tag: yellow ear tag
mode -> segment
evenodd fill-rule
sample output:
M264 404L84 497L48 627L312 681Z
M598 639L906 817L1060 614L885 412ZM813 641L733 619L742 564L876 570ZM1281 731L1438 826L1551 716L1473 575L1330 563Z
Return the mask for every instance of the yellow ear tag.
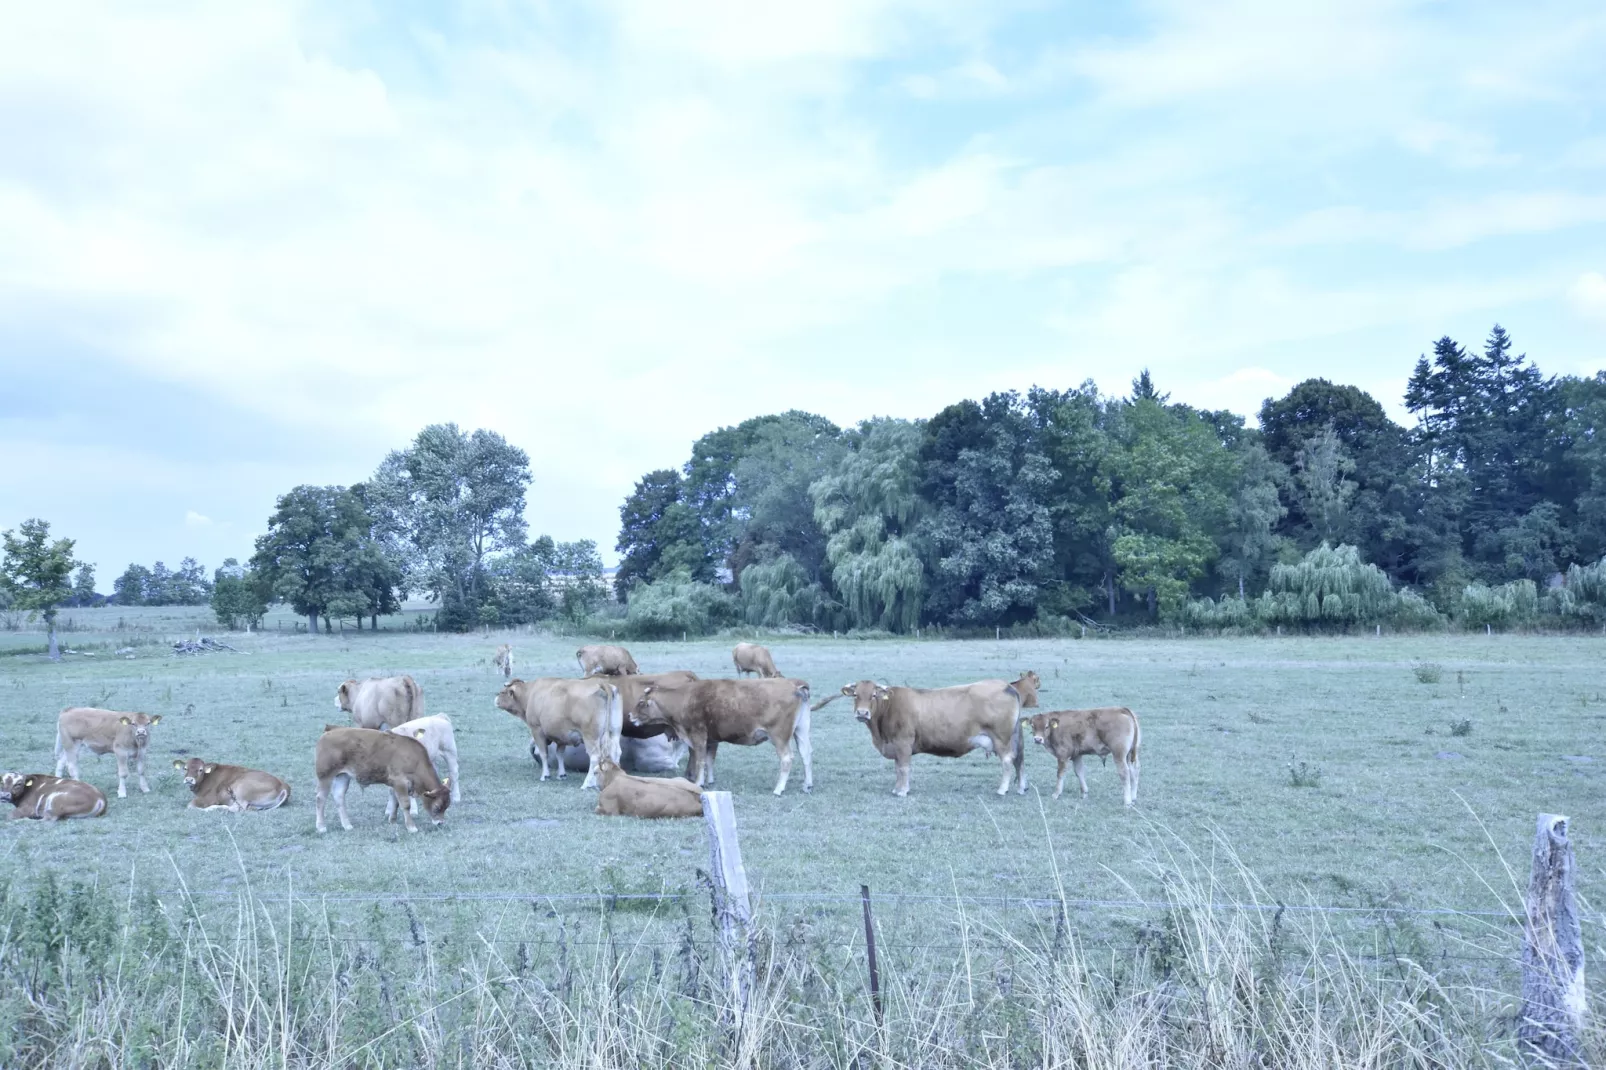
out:
M24 786L25 788L33 786L34 782L32 778L26 780Z
M1051 721L1049 725L1050 729L1056 729L1059 725L1059 721L1056 719Z

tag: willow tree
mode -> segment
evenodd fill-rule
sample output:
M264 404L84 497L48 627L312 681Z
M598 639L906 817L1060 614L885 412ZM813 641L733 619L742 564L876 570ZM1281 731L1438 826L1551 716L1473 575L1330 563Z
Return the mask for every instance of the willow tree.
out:
M1330 546L1324 542L1296 564L1279 564L1271 570L1268 586L1256 605L1257 615L1263 622L1310 627L1337 626L1378 621L1394 616L1399 608L1399 597L1386 575L1374 565L1362 561L1356 548L1350 545Z
M819 584L812 582L803 566L789 554L783 554L770 561L748 565L740 575L740 602L743 619L748 623L759 627L812 626L829 626L831 602Z
M903 420L875 419L864 423L851 437L853 448L832 473L817 480L810 488L816 522L827 536L826 556L830 578L852 626L909 632L919 623L927 587L923 564L908 536L923 511L918 486L922 431L918 424Z

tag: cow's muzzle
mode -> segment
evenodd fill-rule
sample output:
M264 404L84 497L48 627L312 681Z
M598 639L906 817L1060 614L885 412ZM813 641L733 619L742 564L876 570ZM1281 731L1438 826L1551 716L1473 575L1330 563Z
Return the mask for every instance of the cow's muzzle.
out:
M868 724L871 719L871 711L866 709L855 708L855 716L858 721Z

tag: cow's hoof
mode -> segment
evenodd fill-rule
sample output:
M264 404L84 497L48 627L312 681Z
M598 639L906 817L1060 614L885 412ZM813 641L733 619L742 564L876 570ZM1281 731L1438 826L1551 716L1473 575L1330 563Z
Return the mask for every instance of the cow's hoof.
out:
M327 833L327 828L322 826L316 827L316 832L321 835Z
M416 834L421 830L415 826L407 829L408 832Z
M805 784L802 789L805 794L812 794L812 784Z
M119 798L127 798L127 792L123 789L119 789L117 796Z

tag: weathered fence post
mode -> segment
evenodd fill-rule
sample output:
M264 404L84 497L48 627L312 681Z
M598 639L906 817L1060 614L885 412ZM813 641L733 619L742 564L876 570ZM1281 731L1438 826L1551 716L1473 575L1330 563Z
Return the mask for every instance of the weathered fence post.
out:
M861 894L867 951L867 963L870 994L877 1027L883 1026L883 1007L880 990L880 980L877 957L870 893L868 885L861 885Z
M1568 817L1541 813L1538 819L1527 908L1522 965L1522 1016L1518 1031L1519 1043L1553 1063L1578 1063L1579 1044L1586 1004L1583 947L1574 891L1574 857L1568 835Z
M708 832L710 849L710 875L713 887L715 921L723 966L739 1031L747 1016L756 970L756 954L751 933L751 912L747 879L741 856L731 795L725 791L705 791L702 796L703 811Z

